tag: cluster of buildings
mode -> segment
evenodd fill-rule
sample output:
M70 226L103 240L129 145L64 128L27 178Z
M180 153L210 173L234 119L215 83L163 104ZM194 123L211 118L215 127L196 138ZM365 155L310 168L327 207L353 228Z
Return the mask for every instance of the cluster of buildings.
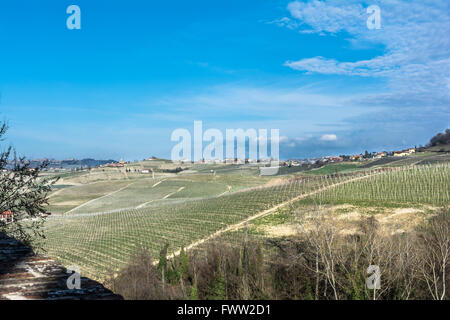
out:
M8 210L9 211L4 211L0 213L0 221L4 222L6 224L10 223L14 221L14 216L13 212Z
M380 152L378 152L366 153L365 155L361 154L346 156L344 156L345 160L352 161L361 161L365 159L379 159L385 157L386 157L390 154L388 152L384 151Z
M247 158L243 159L239 158L227 158L222 161L220 160L215 159L216 163L238 164L247 164L266 163L270 163L270 160L272 159L257 159Z
M415 153L416 152L416 148L408 148L408 149L397 151L388 152L386 151L378 152L366 153L365 155L361 154L356 155L352 155L348 157L348 160L353 161L361 161L364 159L378 159L383 158L389 156L399 157L408 156ZM345 155L344 158L346 157Z
M416 152L416 148L411 148L403 150L388 152L387 151L377 152L367 152L364 154L347 155L333 156L327 156L319 158L313 158L298 160L300 159L291 159L281 162L281 165L288 166L296 166L309 165L333 163L338 163L346 161L362 161L366 159L378 159L390 156L394 156L398 157L407 156L412 154ZM259 163L263 164L266 163L270 163L270 159L249 159L231 158L227 158L223 160L217 159L203 159L196 162L196 163L215 164L227 163L228 164L244 164ZM180 159L181 163L187 163L192 161L185 159Z
M202 159L194 162L188 159L184 158L183 158L179 160L179 162L184 163L192 163L213 164L247 164L266 163L270 163L271 159L258 159L244 158L246 159L238 158L226 158L222 160L223 159Z
M125 166L125 164L123 163L109 163L107 164L99 166L102 168L108 167L106 168L120 168Z
M407 149L399 151L395 151L393 152L393 156L401 157L402 156L407 156L412 154L416 152L416 149L414 148L410 148L408 149Z
M379 159L390 156L401 157L408 156L416 152L416 148L409 148L407 149L398 151L386 152L388 151L376 152L367 152L364 154L347 155L335 156L327 156L320 158L313 158L301 160L295 159L291 159L283 162L283 165L288 166L294 166L311 165L333 163L337 163L347 161L362 161L366 159Z
M100 165L100 167L115 168L120 168L124 167L127 162L126 162L121 158L119 162L108 163L103 165Z

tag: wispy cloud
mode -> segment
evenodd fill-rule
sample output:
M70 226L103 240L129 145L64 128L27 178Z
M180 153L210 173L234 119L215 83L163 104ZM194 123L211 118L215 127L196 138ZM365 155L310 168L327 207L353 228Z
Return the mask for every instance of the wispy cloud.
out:
M238 83L216 86L197 92L187 92L181 93L177 96L165 97L153 103L170 108L175 108L179 112L190 112L195 115L206 117L210 114L247 117L245 116L254 116L258 118L267 118L272 120L279 119L290 118L294 115L298 114L303 110L311 110L331 107L336 108L342 107L348 105L349 98L341 95L325 95L312 88L297 88L277 86L273 84L266 86L250 86Z
M337 140L337 136L334 134L325 134L321 136L320 140L325 141L335 141Z
M297 20L297 24L311 32L330 34L347 33L349 41L353 43L371 43L385 46L385 54L368 59L356 61L339 61L331 57L318 56L299 60L289 60L285 62L285 66L308 73L330 74L354 76L375 77L383 77L387 79L394 94L409 98L411 104L420 93L420 103L424 102L424 98L426 94L430 104L434 104L438 100L448 102L450 97L448 87L450 76L450 22L450 3L444 0L432 1L413 1L381 0L377 2L381 10L382 27L378 30L369 30L366 26L366 21L369 15L361 3L354 1L345 1L330 0L316 1L305 2L291 2L287 8L292 18Z
M298 27L299 25L300 24L296 21L288 17L283 17L281 18L266 22L268 24L272 24L276 25L280 27L286 27L290 29L294 29Z

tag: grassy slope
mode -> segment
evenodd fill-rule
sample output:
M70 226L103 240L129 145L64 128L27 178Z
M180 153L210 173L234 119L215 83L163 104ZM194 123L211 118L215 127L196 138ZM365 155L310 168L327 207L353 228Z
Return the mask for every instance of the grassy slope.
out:
M355 163L332 163L324 166L318 169L316 169L312 170L304 173L308 174L319 175L324 175L335 174L336 172L336 167L338 172L339 173L346 172L359 169L360 165L361 164Z
M83 185L77 185L59 189L50 196L49 205L47 208L51 213L58 214L66 212L86 202L100 197L115 191L129 184L130 182L126 180L116 180L114 181L104 181Z
M197 174L193 175L172 175L165 178L151 179L151 175L141 175L137 178L132 178L117 180L110 180L72 186L63 184L56 186L54 194L50 197L50 204L48 208L50 212L58 214L74 209L71 213L86 213L101 212L135 207L158 200L182 199L189 200L197 198L205 198L257 186L266 183L270 178L254 176L226 175ZM67 180L61 183L68 183L80 177L76 176L71 180ZM100 197L102 198L94 201L90 201Z

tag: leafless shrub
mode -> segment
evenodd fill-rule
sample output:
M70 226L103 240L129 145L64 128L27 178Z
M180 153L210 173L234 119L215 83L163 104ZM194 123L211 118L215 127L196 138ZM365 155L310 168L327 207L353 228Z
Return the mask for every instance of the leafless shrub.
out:
M318 208L307 222L303 219L299 224L299 233L296 237L267 239L264 243L249 240L246 234L241 244L237 246L218 241L208 243L200 250L165 261L163 247L159 266L155 266L147 250L140 250L112 281L113 290L129 299L288 299L446 299L449 282L447 274L449 255L449 209L442 209L425 224L413 232L393 235L386 232L373 217L361 220L355 233L343 233L336 221L330 218L327 212ZM377 265L381 272L381 286L378 290L366 288L367 268L371 265Z
M120 270L120 272L110 280L110 285L113 291L121 295L126 299L135 300L148 300L171 299L182 299L183 297L181 290L177 286L165 285L159 274L157 268L153 263L153 261L149 253L146 249L140 248L132 258L127 266Z
M450 212L449 208L443 208L436 215L430 218L426 224L419 229L418 245L420 249L420 272L433 299L438 300L444 300L448 294L447 289L449 286L449 279L448 272L450 252L450 232L449 228L450 222Z

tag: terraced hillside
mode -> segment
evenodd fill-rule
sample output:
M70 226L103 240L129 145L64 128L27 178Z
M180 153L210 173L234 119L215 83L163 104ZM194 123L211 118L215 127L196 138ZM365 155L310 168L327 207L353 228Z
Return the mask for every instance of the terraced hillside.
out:
M187 247L219 234L241 228L245 221L271 214L272 209L292 202L298 198L300 202L323 203L353 203L362 202L411 203L415 202L444 205L449 203L450 166L446 163L437 165L416 166L358 171L336 175L293 175L284 179L229 175L216 176L212 175L190 174L155 181L149 180L127 181L128 184L109 195L102 196L64 215L51 217L46 224L46 253L66 265L78 265L86 276L100 280L105 279L125 264L140 246L148 248L155 259L163 246L167 243L169 253L177 252L182 246Z
M89 276L96 279L102 279L124 264L140 245L148 248L155 257L166 242L169 244L169 252L174 252L182 246L187 246L220 230L243 221L263 211L286 202L300 195L331 186L356 178L352 175L342 175L334 177L298 177L286 180L278 180L269 185L251 188L235 192L228 192L200 200L183 201L155 202L146 207L116 211L81 213L72 212L68 214L51 218L46 222L46 232L47 240L45 246L48 255L56 258L66 265L77 265ZM176 179L170 183L177 183L181 181ZM163 187L165 181L158 184ZM363 177L374 172L367 172ZM104 201L107 197L99 200Z

